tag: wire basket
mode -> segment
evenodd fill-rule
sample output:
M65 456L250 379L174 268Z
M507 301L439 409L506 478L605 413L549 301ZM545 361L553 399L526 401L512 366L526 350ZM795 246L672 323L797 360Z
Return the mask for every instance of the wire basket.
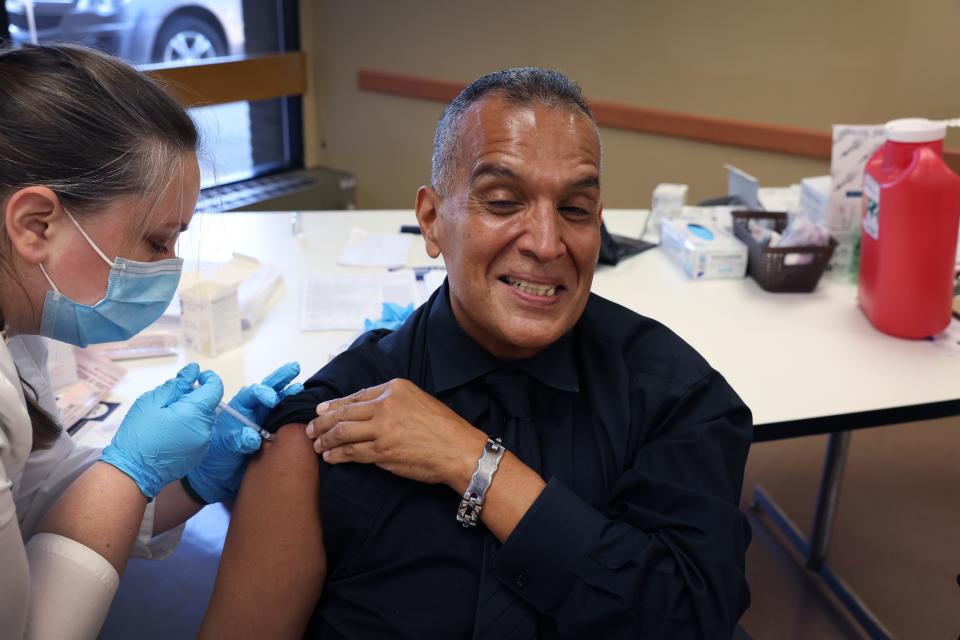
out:
M773 220L775 232L782 233L787 225L787 214L779 212L757 211L732 211L734 234L748 246L748 272L764 290L772 292L809 292L813 291L827 266L838 242L831 237L828 246L819 246L769 247L755 240L750 233L748 226L749 220ZM798 256L797 259L786 260L788 256ZM809 256L809 260L802 257Z

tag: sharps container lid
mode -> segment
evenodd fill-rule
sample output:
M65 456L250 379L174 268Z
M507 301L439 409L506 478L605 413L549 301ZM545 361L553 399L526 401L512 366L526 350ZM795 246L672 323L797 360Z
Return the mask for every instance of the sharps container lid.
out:
M904 118L890 121L885 124L886 137L889 141L905 143L919 143L930 142L944 139L946 135L946 123L938 121L934 121L924 118Z

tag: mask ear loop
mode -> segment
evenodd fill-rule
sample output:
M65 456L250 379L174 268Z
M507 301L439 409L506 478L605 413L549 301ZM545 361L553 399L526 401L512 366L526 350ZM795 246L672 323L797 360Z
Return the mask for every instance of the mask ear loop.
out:
M41 263L38 264L41 271L51 287L52 287L53 291L59 295L62 295L60 291L50 277Z
M114 262L109 259L89 236L82 228L69 211L64 207L64 212L82 236L108 266L112 267ZM41 263L39 263L40 270L55 293L62 295L59 289L52 280Z
M104 261L107 265L112 267L114 265L114 261L109 259L89 236L82 228L69 211L64 207L64 211L73 224L88 243Z

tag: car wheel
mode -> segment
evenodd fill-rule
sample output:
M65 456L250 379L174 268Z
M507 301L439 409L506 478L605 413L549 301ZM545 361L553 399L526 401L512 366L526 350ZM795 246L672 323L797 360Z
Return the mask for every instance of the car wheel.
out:
M160 31L156 41L153 58L154 62L187 64L207 59L226 55L227 51L225 41L216 28L203 19L191 16L175 16L166 23Z

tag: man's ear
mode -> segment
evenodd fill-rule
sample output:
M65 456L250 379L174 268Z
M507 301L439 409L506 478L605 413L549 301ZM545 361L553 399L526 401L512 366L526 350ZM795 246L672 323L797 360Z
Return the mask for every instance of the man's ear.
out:
M39 186L34 186L21 189L13 193L7 200L3 211L6 231L15 253L30 264L40 264L49 257L51 250L51 226L56 226L62 218L60 200L50 188Z
M440 197L433 188L426 186L421 186L418 190L416 204L416 216L425 242L427 254L432 258L437 258L441 253L441 248L438 242L438 234L441 225L439 213Z

